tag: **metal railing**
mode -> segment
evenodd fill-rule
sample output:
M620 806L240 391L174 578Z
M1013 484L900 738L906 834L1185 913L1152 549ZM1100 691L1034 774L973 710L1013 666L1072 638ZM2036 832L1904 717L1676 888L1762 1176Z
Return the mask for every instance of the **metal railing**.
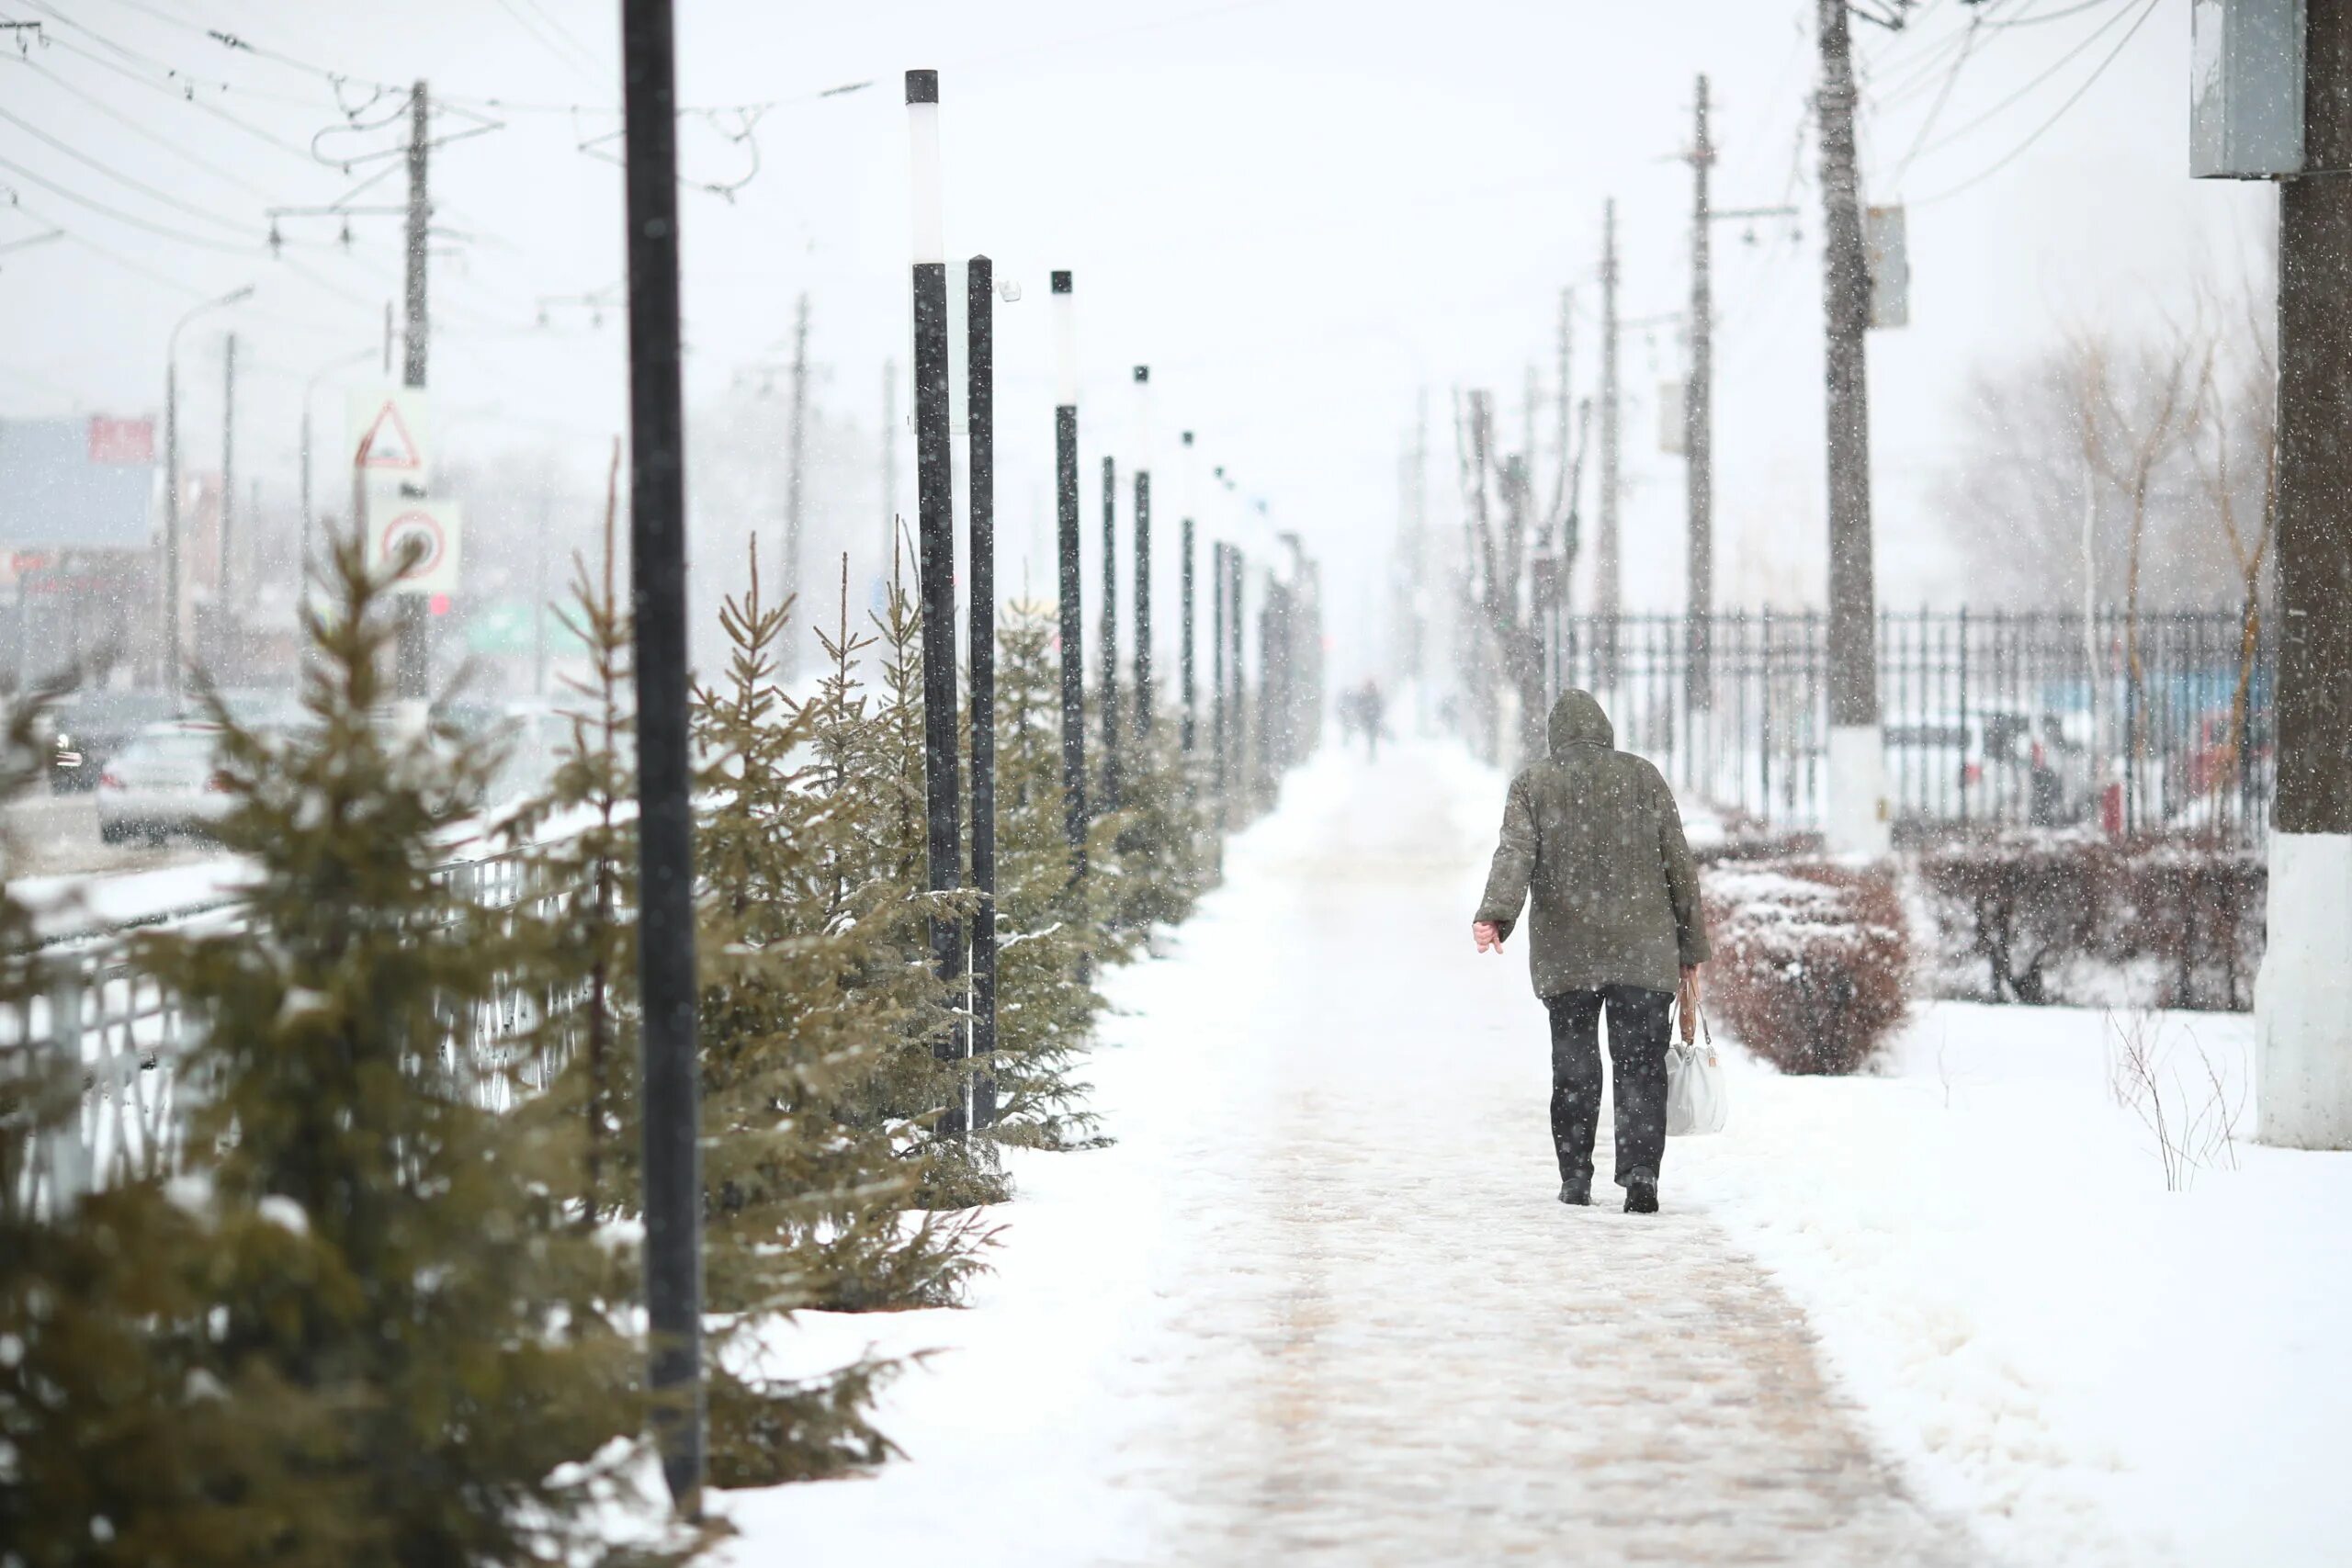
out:
M25 1003L0 1001L0 1073L61 1063L80 1073L77 1108L54 1121L27 1149L23 1168L0 1173L17 1213L52 1213L83 1193L124 1181L171 1174L180 1166L187 1110L196 1092L183 1066L198 1028L178 998L140 970L131 953L137 937L160 929L192 934L236 931L243 925L233 899L168 911L88 931L51 938L40 947L41 991ZM563 1057L536 1045L540 1024L576 1007L580 997L502 975L488 998L444 1014L444 1068L484 1104L503 1109L520 1077L526 1090L541 1089ZM533 886L533 857L517 851L448 863L435 872L435 881L477 908L545 914L572 896L570 889Z
M2052 613L1884 612L1878 620L1878 681L1891 805L1898 833L1916 838L1966 826L2097 826L2115 835L2190 831L2234 846L2264 842L2275 762L2272 706L2276 648L2266 628L2250 643L2241 611L2128 615L2119 607L2093 615ZM1693 622L1680 615L1555 616L1546 656L1550 691L1575 684L1595 692L1611 716L1622 746L1652 758L1686 792L1726 815L1773 829L1817 829L1823 818L1828 725L1825 615L1732 612Z

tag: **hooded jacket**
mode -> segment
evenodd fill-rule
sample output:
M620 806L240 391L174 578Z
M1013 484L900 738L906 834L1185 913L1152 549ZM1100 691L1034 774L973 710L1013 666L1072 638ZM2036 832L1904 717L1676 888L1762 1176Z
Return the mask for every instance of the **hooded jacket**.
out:
M1535 992L1544 998L1615 984L1673 992L1682 966L1704 963L1710 953L1699 897L1697 874L1670 789L1652 763L1614 749L1613 728L1593 696L1572 689L1559 697L1548 719L1549 758L1522 771L1510 784L1499 840L1476 919L1493 922L1508 938L1532 895L1530 964Z

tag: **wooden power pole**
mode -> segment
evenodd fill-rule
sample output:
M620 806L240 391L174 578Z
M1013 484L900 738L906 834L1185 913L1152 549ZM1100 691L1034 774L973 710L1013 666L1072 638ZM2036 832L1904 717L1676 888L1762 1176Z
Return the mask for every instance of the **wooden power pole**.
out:
M1857 96L1850 51L1848 0L1817 0L1821 79L1817 98L1825 208L1825 276L1827 481L1829 543L1827 649L1829 722L1827 846L1834 854L1883 855L1889 846L1883 740L1880 729L1874 647L1874 594L1865 340L1870 320L1870 287L1863 237L1854 120Z

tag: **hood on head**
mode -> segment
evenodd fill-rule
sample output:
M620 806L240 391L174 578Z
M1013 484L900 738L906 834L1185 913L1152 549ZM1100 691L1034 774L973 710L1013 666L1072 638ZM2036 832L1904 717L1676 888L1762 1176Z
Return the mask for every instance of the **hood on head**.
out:
M1611 750L1614 744L1613 727L1594 697L1581 689L1571 689L1563 693L1553 706L1548 722L1548 739L1551 755L1557 760L1572 746L1584 745Z

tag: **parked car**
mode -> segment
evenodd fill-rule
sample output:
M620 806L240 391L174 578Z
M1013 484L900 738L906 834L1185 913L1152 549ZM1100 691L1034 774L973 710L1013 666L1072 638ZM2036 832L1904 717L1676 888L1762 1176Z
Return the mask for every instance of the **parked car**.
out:
M1890 723L1883 729L1889 780L1896 815L1912 821L1950 822L1969 821L2054 826L2078 820L2089 808L2094 793L2088 752L2060 715L2007 707L1984 707L1963 713L1943 713Z
M53 794L93 790L111 757L149 727L174 717L173 699L165 692L148 690L90 690L72 694L46 716L52 745L49 782Z
M147 726L110 758L97 778L96 804L101 840L111 844L142 839L157 843L172 833L207 833L227 815L232 802L223 787L218 763L219 728L200 722L174 721Z

